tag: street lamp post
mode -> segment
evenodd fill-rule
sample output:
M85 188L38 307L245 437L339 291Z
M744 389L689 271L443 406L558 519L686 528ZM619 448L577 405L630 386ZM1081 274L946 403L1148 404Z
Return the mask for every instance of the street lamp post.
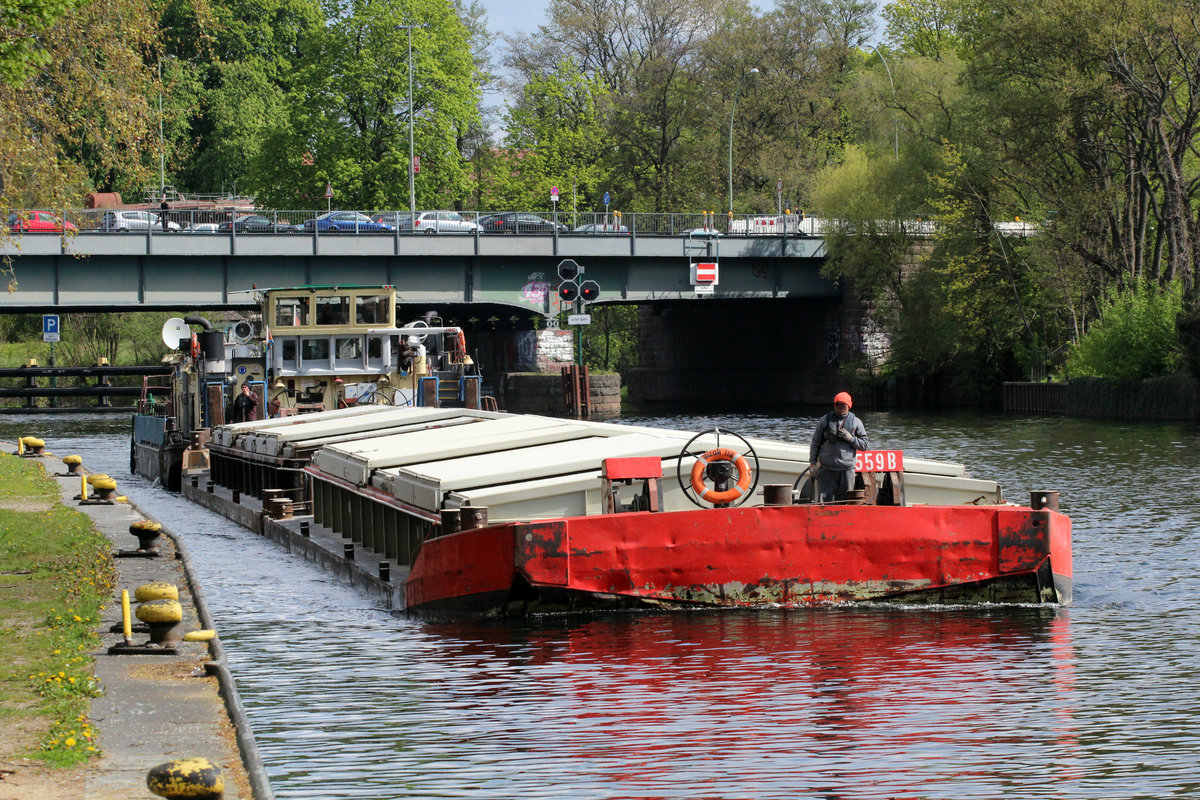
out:
M425 27L422 25L416 26L411 25L398 25L396 29L406 29L408 36L408 105L409 123L408 130L409 148L408 171L409 182L410 220L415 220L415 184L414 161L415 157L414 142L413 77L412 38L411 34L414 27Z
M728 171L729 212L732 214L733 210L733 183L732 178L733 156L733 134L734 118L736 111L737 100L746 77L753 75L759 74L758 68L752 68L740 79L736 89L731 108L729 131Z
M162 68L162 59L158 60L158 123L160 143L160 201L165 199L165 146L163 124Z
M877 49L874 45L867 45L868 48L876 53L880 58L885 67L893 97L894 105L896 101L896 95L894 83L888 63L882 52ZM896 110L894 107L893 112L894 144L894 159L898 161L898 125L896 117Z

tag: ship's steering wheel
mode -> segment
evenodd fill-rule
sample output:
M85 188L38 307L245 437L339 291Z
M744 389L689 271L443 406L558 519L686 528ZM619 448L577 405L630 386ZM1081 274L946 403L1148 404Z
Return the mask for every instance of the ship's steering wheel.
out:
M688 500L700 507L736 507L745 504L753 494L759 482L759 460L751 444L741 435L714 427L711 431L700 432L685 444L677 459L677 481ZM727 438L724 445L721 437Z

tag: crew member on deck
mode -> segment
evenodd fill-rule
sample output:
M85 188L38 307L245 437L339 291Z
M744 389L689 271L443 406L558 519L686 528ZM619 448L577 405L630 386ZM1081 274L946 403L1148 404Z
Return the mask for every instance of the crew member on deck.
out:
M241 391L232 403L232 422L238 422L253 421L258 419L257 409L259 404L259 396L250 390L249 381L241 383Z
M855 474L854 465L856 451L869 449L867 434L862 422L850 411L852 399L848 392L840 392L835 396L833 410L824 415L819 422L810 443L810 463L816 465L819 460L818 489L820 502L844 501L853 487Z

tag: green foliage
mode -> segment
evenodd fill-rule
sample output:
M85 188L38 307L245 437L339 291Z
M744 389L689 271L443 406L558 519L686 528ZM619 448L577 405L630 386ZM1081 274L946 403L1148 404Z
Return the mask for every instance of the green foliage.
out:
M967 9L973 4L966 0L898 0L884 6L881 13L886 22L886 33L888 40L907 53L924 58L938 59L960 47L962 43L960 33L967 16Z
M18 86L51 62L52 55L41 37L55 22L81 4L83 0L7 0L0 4L0 81L14 87Z
M584 337L584 358L590 369L598 371L615 371L624 375L637 364L638 354L637 345L638 339L637 306L627 305L589 305L588 310L592 318L592 323L582 329Z
M7 216L7 210L41 207L76 208L82 205L82 193L97 188L124 188L140 184L148 173L151 154L155 152L148 99L156 82L142 59L155 48L158 32L144 5L123 0L102 3L39 2L0 4L0 47L11 59L15 53L40 53L0 81L0 197L0 215ZM22 22L25 14L31 15L29 25Z
M1182 282L1177 280L1160 289L1144 279L1126 288L1118 288L1107 291L1100 310L1100 317L1079 341L1069 356L1068 367L1072 375L1098 377L1124 381L1135 381L1169 374L1177 370L1181 362L1180 342L1176 330L1176 321L1184 309Z
M325 183L332 183L337 206L370 210L408 207L409 122L413 123L414 154L422 160L415 184L418 208L444 208L456 205L469 193L469 178L458 148L461 130L478 119L478 77L467 30L451 6L437 0L381 1L352 0L326 3L327 24L307 31L299 44L306 57L289 81L287 118L271 124L246 182L264 202L285 208L314 208L323 205ZM409 30L397 28L412 21L423 26L412 28L412 108L408 107L409 65Z
M480 195L485 208L548 209L551 186L573 186L580 208L587 210L601 208L600 199L609 186L609 149L597 106L609 101L606 87L597 77L586 77L572 61L561 61L549 73L533 75L523 88L521 101L507 112L507 149L481 178Z

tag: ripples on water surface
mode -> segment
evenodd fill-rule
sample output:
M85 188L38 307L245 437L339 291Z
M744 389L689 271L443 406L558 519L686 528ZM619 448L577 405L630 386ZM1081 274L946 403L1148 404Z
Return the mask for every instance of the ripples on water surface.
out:
M391 614L271 544L128 476L126 419L0 418L0 436L42 434L56 453L79 452L90 469L110 472L144 509L184 536L221 634L278 798L994 798L1002 797L1148 798L1200 796L1196 687L1200 656L1197 550L1197 429L1192 425L1004 417L994 415L865 413L872 446L903 449L910 456L963 462L975 476L999 479L1009 498L1025 502L1031 489L1058 489L1074 525L1075 604L1072 608L910 609L884 605L791 611L649 614L540 619L520 624L431 624ZM815 417L630 418L628 422L697 430L718 424L740 433L805 442Z

